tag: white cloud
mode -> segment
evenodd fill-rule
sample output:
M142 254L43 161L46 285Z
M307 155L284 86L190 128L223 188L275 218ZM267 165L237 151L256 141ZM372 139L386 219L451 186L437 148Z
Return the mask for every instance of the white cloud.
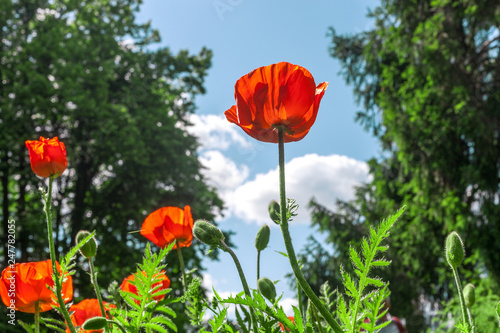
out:
M201 163L205 168L202 171L207 178L209 184L217 188L223 200L226 200L228 196L246 180L249 174L249 168L245 165L238 165L233 161L225 156L220 151L214 150L210 150L202 153L199 159Z
M187 131L191 134L198 137L203 150L204 149L212 150L210 149L227 150L231 144L235 144L241 148L252 148L252 143L243 136L241 131L238 127L228 122L224 116L210 115L198 115L192 114L189 119L193 126L187 127Z
M298 214L291 223L309 223L310 217L306 208L310 200L313 196L321 203L331 209L335 208L336 199L349 200L354 197L354 187L370 180L368 173L369 169L366 163L344 156L337 155L321 156L314 154L310 154L290 160L285 166L286 176L287 197L294 198L299 205ZM229 212L246 221L260 224L269 223L267 207L271 200L279 201L278 168L263 174L257 174L253 180L246 182L234 190L230 195L226 195L226 202L229 208Z
M282 298L278 303L283 309L286 315L287 314L289 316L293 316L294 312L292 306L298 307L298 300L295 298Z

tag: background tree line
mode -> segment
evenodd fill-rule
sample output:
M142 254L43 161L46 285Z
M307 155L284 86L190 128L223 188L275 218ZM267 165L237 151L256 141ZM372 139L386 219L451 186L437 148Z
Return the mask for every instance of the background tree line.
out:
M199 143L183 129L188 125L187 116L196 109L193 101L196 95L205 93L203 82L211 63L212 51L203 48L197 55L184 50L175 55L167 48L149 48L160 41L160 35L148 24L137 24L134 16L142 0L98 0L86 1L64 0L3 0L0 9L0 180L0 196L3 248L0 267L6 267L7 221L13 218L16 222L17 262L46 260L48 256L45 220L38 188L44 181L33 174L24 142L42 136L51 138L57 136L65 143L68 155L68 170L56 181L57 193L54 204L57 252L64 253L74 242L76 233L81 229L96 230L99 244L96 266L100 272L98 281L105 289L113 279L119 282L136 270L147 240L137 232L147 214L160 207L191 205L194 218L213 219L223 206L214 189L207 186L201 173L196 151ZM183 250L186 269L200 269L204 248L199 244ZM79 297L95 297L89 286L89 275L78 269L74 281ZM177 257L170 254L167 276L171 277L174 293L179 294L181 289ZM177 325L182 326L186 318L178 311Z
M362 108L356 120L379 139L384 153L368 162L373 180L357 189L356 198L348 202L338 202L335 211L328 210L319 202L311 201L313 225L328 236L326 249L313 238L303 251L304 271L318 290L323 280L328 280L333 286L341 288L340 263L349 268L349 244L358 245L370 228L405 204L408 208L391 233L388 257L392 262L388 269L380 270L379 275L390 282L393 315L406 318L409 332L423 332L430 322L424 318L424 306L445 303L457 295L452 278L443 257L444 238L454 229L463 237L468 253L467 269L471 272L464 279L480 287L483 293L493 292L499 295L500 269L500 78L500 2L484 0L416 0L412 1L382 0L379 6L368 13L375 23L373 29L353 35L339 35L332 27L329 32L331 38L330 55L340 62L345 82L353 87L354 93ZM495 318L482 317L482 324L495 324ZM487 332L496 330L491 328L479 331ZM486 307L476 311L486 313Z

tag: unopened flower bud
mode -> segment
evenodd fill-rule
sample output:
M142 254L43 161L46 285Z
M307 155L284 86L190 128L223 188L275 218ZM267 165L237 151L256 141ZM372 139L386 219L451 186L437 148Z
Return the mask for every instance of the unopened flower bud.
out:
M270 301L274 302L274 301L276 297L276 291L274 283L268 278L263 277L259 279L257 283L259 292Z
M98 330L102 329L106 326L107 322L107 319L103 317L94 317L85 321L85 322L82 326L83 329L86 330Z
M459 266L462 262L465 255L465 251L463 243L460 237L456 232L453 232L448 235L446 239L445 246L446 259L449 264L453 269Z
M280 219L279 215L280 209L280 205L277 201L273 200L274 201L271 201L268 207L269 215L272 221L276 223L276 224L280 224Z
M475 302L475 288L473 285L469 283L464 287L463 292L464 297L465 305L469 308L473 306Z
M269 242L270 234L270 227L267 225L263 225L259 230L256 236L255 241L255 246L258 251L260 251L264 250L267 246Z
M87 258L91 258L96 256L97 249L97 245L96 241L94 237L93 237L87 241L79 250L83 256ZM80 243L82 240L90 235L90 231L82 230L77 233L76 238L76 244Z
M218 246L225 238L221 230L212 224L204 220L197 220L194 225L193 230L193 234L197 239L206 244L212 246Z

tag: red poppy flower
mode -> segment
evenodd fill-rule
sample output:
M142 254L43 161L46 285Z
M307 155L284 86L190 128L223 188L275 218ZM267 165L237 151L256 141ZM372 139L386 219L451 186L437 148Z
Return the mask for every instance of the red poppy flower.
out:
M178 247L188 247L191 245L193 236L192 234L193 224L193 220L190 206L185 206L183 210L177 207L164 207L155 211L148 216L143 223L140 234L155 243L158 247L163 248L175 240L177 241L174 250Z
M3 270L0 282L0 295L4 304L8 307L15 307L15 310L30 313L35 313L35 303L39 301L41 313L52 309L53 305L57 305L56 297L52 291L46 285L53 287L52 271L53 273L51 260L38 262L20 263L15 264L13 268L9 266ZM69 302L73 296L73 291L72 278L68 275L62 287L62 292L65 303ZM56 262L58 272L60 269L60 265Z
M130 282L135 281L135 274L132 274L124 279L120 287L121 290L127 292L132 293L138 295L137 287ZM162 270L159 275L155 276L161 279L161 281L153 284L152 289L157 286L161 285L161 287L155 290L155 293L161 290L168 289L170 286L170 281L168 277L163 273L166 273ZM157 301L161 301L166 295L159 295L152 298ZM137 300L134 301L138 304L141 303Z
M225 112L227 120L238 125L249 135L257 140L265 142L278 143L278 133L277 128L284 127L284 142L292 142L301 140L308 133L316 118L320 102L329 83L324 82L316 86L313 76L303 67L285 62L281 62L273 65L258 68L238 80L235 85L235 94L236 104Z
M96 299L86 299L77 304L71 305L70 309L71 315L71 320L75 327L79 327L83 325L87 319L101 316L101 312L98 300ZM112 308L116 308L116 306L107 302L103 302L104 307L106 312ZM104 331L102 330L84 330L80 328L78 332L95 333L99 333ZM70 332L68 327L65 332ZM109 319L107 312L105 316Z
M293 316L288 316L288 318L291 322L295 324L295 320ZM281 322L280 325L281 331L285 331L284 325ZM286 330L289 331L288 327Z
M40 177L47 178L55 175L57 177L64 172L67 166L66 150L63 142L59 142L58 138L46 139L41 136L39 141L35 140L25 142L26 146L29 150L30 161L33 172Z

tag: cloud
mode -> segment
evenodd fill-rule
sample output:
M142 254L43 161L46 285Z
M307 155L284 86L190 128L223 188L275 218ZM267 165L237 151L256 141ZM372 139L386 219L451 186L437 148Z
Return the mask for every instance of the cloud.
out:
M287 197L294 198L299 205L298 215L294 219L292 223L309 223L310 219L307 209L310 199L314 197L327 208L334 209L336 199L349 200L354 198L354 186L370 181L368 173L369 169L366 163L344 156L337 155L321 156L313 153L290 160L285 166L286 174ZM254 179L246 182L239 186L230 194L226 194L226 201L230 213L245 221L260 224L269 223L267 207L270 201L275 200L279 201L278 168L265 173L257 174Z
M218 191L224 201L227 199L235 189L242 185L249 175L249 168L245 165L238 165L233 161L225 156L220 151L214 150L210 150L202 153L199 159L204 168L202 171L207 179L208 183L218 189Z
M228 122L224 116L210 115L198 115L194 114L190 116L189 120L192 124L192 126L187 127L187 131L191 134L198 137L202 149L213 150L211 149L226 150L233 144L237 145L240 148L252 148L252 143L243 136L241 130L236 126Z

